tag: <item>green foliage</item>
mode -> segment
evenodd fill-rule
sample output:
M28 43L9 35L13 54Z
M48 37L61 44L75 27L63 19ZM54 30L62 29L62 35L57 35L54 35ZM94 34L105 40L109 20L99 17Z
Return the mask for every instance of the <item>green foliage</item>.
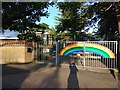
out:
M87 22L91 25L97 21L99 18L100 20L98 24L99 28L98 26L98 32L97 30L96 35L101 35L99 36L105 39L103 40L118 40L118 34L119 36L118 32L119 34L118 30L118 26L117 15L120 14L120 8L119 10L120 4L119 2L98 2L100 3L95 3L92 5L90 5L87 9L88 12L87 13L88 17L91 18L91 16L95 15L96 16L92 18L91 21Z
M62 32L66 31L70 31L71 38L73 38L73 40L85 40L85 38L89 39L90 40L96 40L98 38L103 38L105 40L119 40L118 23L117 19L117 15L120 14L120 8L119 10L120 4L120 2L87 2L60 2L59 4L58 2L58 7L61 13L63 13L60 15L62 16L55 19L59 21L59 25L56 27L59 33L61 30ZM95 34L91 36L83 32L80 31L83 30L83 27L88 27L95 26L95 24L99 19L98 26L98 31L94 31Z
M49 34L52 35L53 39L53 41L54 41L58 40L56 41L61 40L63 41L70 40L70 32L65 32L67 31L61 32L56 32L58 31L54 28L52 28L49 30Z
M36 23L34 22L39 21L41 20L39 19L43 16L44 16L48 17L49 15L48 10L47 12L47 7L48 9L49 5L53 5L55 3L43 2L2 2L2 29L5 30L5 29L16 30L22 34L18 36L20 37L18 38L28 40L33 36L34 39L35 37L34 38L35 34L32 30L31 32L32 28L37 27ZM46 29L48 26L44 24L42 27L42 24L40 28Z
M85 12L82 12L85 10L81 7L83 6L82 2L69 2L71 3L65 2L60 2L57 4L59 9L62 14L60 15L62 16L55 19L58 20L60 22L58 26L56 26L56 27L59 33L61 30L62 32L67 31L71 32L70 33L69 35L71 36L72 40L78 40L81 38L78 38L80 35L81 30L84 28L84 21L88 18L84 17L85 13L84 15Z
M39 29L46 30L44 29L49 29L49 25L45 23L40 23L42 24L38 24L37 27Z

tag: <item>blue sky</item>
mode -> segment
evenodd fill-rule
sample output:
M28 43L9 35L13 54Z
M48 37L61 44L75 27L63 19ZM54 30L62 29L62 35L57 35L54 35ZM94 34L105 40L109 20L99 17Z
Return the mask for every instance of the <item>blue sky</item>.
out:
M49 17L48 18L46 17L41 17L41 18L40 22L37 22L37 24L40 23L44 23L48 24L51 29L51 27L55 27L56 24L57 26L57 21L55 19L56 15L57 17L59 13L60 13L58 9L54 6L50 6L48 9L48 13L50 13Z

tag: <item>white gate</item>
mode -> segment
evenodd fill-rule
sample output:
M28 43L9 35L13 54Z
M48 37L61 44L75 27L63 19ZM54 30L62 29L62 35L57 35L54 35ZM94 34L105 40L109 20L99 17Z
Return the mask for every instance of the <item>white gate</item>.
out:
M76 57L82 67L88 67L103 68L108 68L110 69L117 68L117 41L84 41L86 42L82 41L84 42L76 41L69 41L65 42L60 42L59 45L59 52L60 56L59 60L60 60L64 59L60 57L62 56L69 57Z

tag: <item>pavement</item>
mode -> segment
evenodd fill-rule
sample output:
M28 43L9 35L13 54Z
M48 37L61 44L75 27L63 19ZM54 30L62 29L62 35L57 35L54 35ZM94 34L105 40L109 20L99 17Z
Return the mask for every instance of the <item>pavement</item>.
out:
M34 63L22 64L13 64L3 65L2 68L2 87L3 89L8 88L20 88L18 89L25 88L70 88L83 88L86 90L88 90L92 88L102 88L102 90L105 88L110 88L113 90L118 90L118 82L109 71L110 70L103 71L105 72L100 72L100 69L98 73L97 71L96 73L97 69L90 71L90 69L84 69L78 66L77 65L78 70L76 73L72 74L68 64L63 64L60 66L56 66L52 64L48 63L40 63L32 62Z

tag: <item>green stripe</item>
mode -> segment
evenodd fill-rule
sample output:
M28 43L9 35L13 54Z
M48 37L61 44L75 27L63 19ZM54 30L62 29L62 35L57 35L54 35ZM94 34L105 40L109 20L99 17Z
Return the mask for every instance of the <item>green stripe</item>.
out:
M89 52L93 52L102 56L105 58L110 58L109 54L107 53L103 50L97 48L91 47L85 47L85 51ZM71 48L67 50L62 54L65 55L72 50L84 50L84 48L82 47L73 47L75 48Z
M105 57L106 58L110 58L109 54L102 50L97 48L89 47L84 48L87 50L85 51L91 51L95 53Z

